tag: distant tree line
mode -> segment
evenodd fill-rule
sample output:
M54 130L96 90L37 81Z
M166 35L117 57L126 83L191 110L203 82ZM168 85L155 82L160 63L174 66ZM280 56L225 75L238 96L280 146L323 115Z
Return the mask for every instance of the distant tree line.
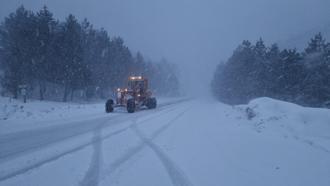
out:
M221 101L232 104L243 104L254 98L263 97L269 97L292 102L308 106L313 106L318 107L330 102L330 43L326 42L321 33L319 33L309 41L307 48L303 52L299 52L294 49L288 49L280 50L276 43L267 48L261 38L254 44L248 41L244 41L234 52L227 62L218 65L212 84L212 89L215 96Z
M10 14L0 25L0 70L1 82L3 89L2 94L11 94L16 99L19 95L21 85L26 85L30 97L42 99L60 99L64 101L71 100L76 97L85 99L96 98L105 98L109 96L114 88L125 85L128 75L144 75L150 78L151 86L159 94L177 94L179 89L179 83L177 78L176 67L164 60L157 63L145 60L141 52L134 55L124 43L123 39L119 37L110 38L109 34L103 29L95 29L86 19L80 22L71 13L64 22L56 20L46 6L36 13L26 10L22 5L15 12Z

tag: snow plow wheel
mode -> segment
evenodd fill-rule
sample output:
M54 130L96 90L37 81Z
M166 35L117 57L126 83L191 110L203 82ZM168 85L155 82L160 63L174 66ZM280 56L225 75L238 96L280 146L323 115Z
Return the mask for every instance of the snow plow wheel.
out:
M135 111L136 106L135 101L134 99L130 99L128 100L127 101L127 112L130 113L134 113Z
M148 109L152 109L156 108L157 104L157 102L156 98L150 98L147 100L147 104L146 105Z
M113 107L114 101L112 99L108 99L110 100L107 100L105 107L106 113L110 113L113 112L114 108Z

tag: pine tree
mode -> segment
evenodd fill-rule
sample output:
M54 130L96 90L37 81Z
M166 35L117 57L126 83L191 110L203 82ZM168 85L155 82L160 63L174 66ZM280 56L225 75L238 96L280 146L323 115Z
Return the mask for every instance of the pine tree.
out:
M321 34L317 34L311 41L308 46L308 52L306 52L304 61L306 66L306 77L304 78L303 89L302 87L305 104L306 103L313 106L321 106L325 102L330 100L330 74L329 76L330 68L330 59L329 57L330 51L329 43L326 44L326 42L323 38Z
M314 36L315 37L311 39L309 43L307 48L305 49L305 53L308 54L322 52L324 50L325 44L325 40L322 35L323 34L319 33L318 34Z
M261 37L256 43L254 47L253 48L254 51L256 56L262 59L263 60L265 60L267 49Z
M107 32L105 30L101 29L102 30L95 31L95 37L94 42L95 40L95 45L94 49L91 50L94 51L95 57L91 60L93 60L92 70L93 68L93 78L98 88L98 92L101 98L106 98L106 93L109 93L111 88L110 89L112 82L112 74L110 73L112 69L111 57L110 46L110 39Z
M64 90L63 101L66 102L68 94L71 92L71 99L73 96L74 90L83 86L86 81L89 75L87 67L83 60L82 34L81 26L73 15L70 14L67 18L65 23L61 24L61 30L58 34L57 43L57 49L61 60L57 61L56 68L58 68L57 73L58 71L57 77L60 82L64 85Z
M123 39L119 37L116 37L111 40L110 45L109 51L110 55L109 59L111 64L111 71L109 72L112 76L112 81L111 85L115 87L121 86L125 84L130 72L129 72L132 68L133 62L133 58L131 53L127 46L124 45L124 43Z
M130 50L124 43L123 39L119 37L110 38L107 31L103 29L95 29L86 19L80 24L73 15L69 15L63 23L55 20L52 13L45 6L35 14L21 6L14 13L10 14L0 26L0 64L4 71L4 76L1 82L5 84L5 89L12 93L16 99L19 91L19 85L25 84L29 86L31 96L35 95L34 89L39 91L39 100L45 99L46 90L53 89L56 95L59 89L64 89L63 101L67 101L70 93L72 99L76 90L84 91L87 97L98 95L103 98L107 97L113 88L126 84L127 75L146 75L157 89L164 93L172 93L178 90L179 84L176 67L167 62L163 63L146 62L142 54L138 53L133 57ZM36 84L39 89L36 89Z
M36 18L37 24L37 36L36 55L34 67L33 72L35 78L38 82L39 86L39 92L40 100L44 100L44 95L46 91L46 81L51 79L50 73L52 68L50 68L54 52L53 50L53 46L55 30L57 23L54 19L52 14L45 5L37 14Z
M268 63L266 71L267 75L266 82L267 80L267 92L266 96L276 98L278 98L279 94L278 95L279 89L276 82L281 75L281 63L280 50L277 44L272 44L267 53L267 59Z
M223 62L222 62L217 65L211 84L211 89L213 94L216 98L221 99L222 96L221 96L223 85L220 84L223 80L224 79L223 74L224 76L226 64Z
M140 75L144 74L145 65L143 64L145 64L145 60L143 56L140 52L137 52L136 56L135 57L133 63L134 61L134 63L131 70L130 69L130 74L134 75L132 74Z
M18 98L19 85L25 84L26 85L31 85L33 77L32 67L34 64L35 50L34 46L36 46L36 20L35 16L32 12L28 11L22 6L17 9L15 13L11 13L5 20L1 27L0 35L1 45L3 49L4 57L4 70L5 68L4 83L5 87L13 94L14 98Z
M278 85L280 89L281 87L283 98L289 101L297 99L297 97L299 94L301 80L303 79L304 75L304 68L301 56L295 49L291 50L283 50L280 55L281 57L281 62L280 71L281 75L278 78Z

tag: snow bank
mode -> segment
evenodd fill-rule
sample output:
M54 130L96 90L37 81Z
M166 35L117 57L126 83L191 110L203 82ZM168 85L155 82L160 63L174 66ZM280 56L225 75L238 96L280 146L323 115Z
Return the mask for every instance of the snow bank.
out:
M330 153L330 110L321 108L313 108L303 107L295 104L277 100L269 98L259 98L251 101L248 105L240 106L246 112L248 108L252 109L254 116L251 120L255 127L260 131L264 129L269 128L279 127L285 129L295 138L299 139L312 145L318 145L327 148Z
M11 98L5 97L0 97L0 134L16 132L20 131L33 129L41 127L46 127L52 125L57 125L88 120L105 117L109 117L115 115L126 113L125 110L118 109L116 113L106 114L104 108L104 100L97 103L69 103L46 101L30 100L26 103L24 103L20 100L16 100ZM158 106L160 107L163 105L170 104L174 103L184 98L158 98Z
M59 123L67 122L82 119L81 115L85 118L91 118L98 117L102 114L104 114L104 103L83 104L75 103L66 103L46 101L29 100L27 103L23 103L21 100L17 100L6 97L0 97L0 134L14 132L22 130L31 129L37 127L43 127Z
M79 113L81 116L82 112L89 114L92 112L99 111L99 104L86 104L70 103L66 103L46 101L38 101L34 100L27 103L23 103L22 101L9 98L5 97L0 97L0 120L17 120L15 121L23 120L25 121L30 119L37 120L44 118L50 119L50 117L65 117L70 115Z

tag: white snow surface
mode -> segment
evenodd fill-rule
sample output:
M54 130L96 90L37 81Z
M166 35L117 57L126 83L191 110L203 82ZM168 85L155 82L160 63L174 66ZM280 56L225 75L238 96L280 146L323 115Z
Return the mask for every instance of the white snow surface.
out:
M123 108L111 114L104 113L104 103L85 104L45 102L33 101L26 104L6 98L0 98L0 186L36 186L53 185L106 186L110 185L127 186L167 186L171 185L178 186L244 186L248 185L255 186L308 186L313 185L330 186L330 110L324 109L302 107L294 104L267 98L255 99L247 105L229 106L210 99L201 100L176 98L177 99L159 99L159 106L153 110L142 110L129 115ZM246 109L251 108L255 116L251 118L247 117Z
M29 100L27 104L24 103L20 100L16 100L11 98L5 97L0 97L0 134L16 132L24 130L30 130L34 128L47 127L54 125L69 123L88 120L99 119L106 116L104 112L104 101L100 101L95 103L77 103L67 102L69 103L47 101ZM170 103L178 99L174 98L162 98L158 102L162 104ZM119 109L119 113L125 112L125 109ZM118 113L114 113L111 115L117 115Z
M291 136L297 139L309 144L314 147L322 148L322 149L330 153L330 109L313 108L303 107L295 104L282 101L275 100L270 98L260 98L250 102L247 106L243 106L244 109L248 107L253 109L256 115L256 118L253 118L252 121L257 130L262 130L270 127L270 130L274 130L280 128L284 128L283 133L287 136Z

